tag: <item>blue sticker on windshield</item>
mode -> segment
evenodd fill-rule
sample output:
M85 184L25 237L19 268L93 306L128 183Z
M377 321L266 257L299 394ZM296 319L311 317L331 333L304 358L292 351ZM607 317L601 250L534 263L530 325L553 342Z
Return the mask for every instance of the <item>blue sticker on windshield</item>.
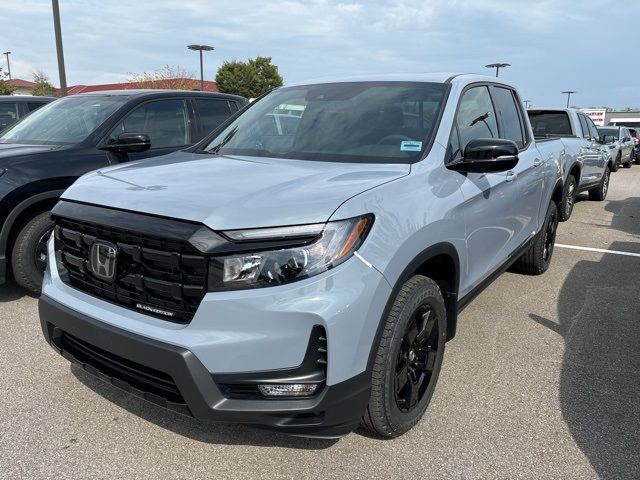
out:
M405 151L418 152L422 150L422 142L420 141L402 141L401 144L400 149L401 151Z

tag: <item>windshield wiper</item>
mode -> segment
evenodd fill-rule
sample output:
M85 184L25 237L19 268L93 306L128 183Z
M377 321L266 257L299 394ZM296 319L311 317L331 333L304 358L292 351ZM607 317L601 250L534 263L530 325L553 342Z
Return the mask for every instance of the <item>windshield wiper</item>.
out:
M223 141L218 144L210 149L206 150L209 153L218 154L218 153L222 147L223 147L234 137L238 130L237 126L227 134L223 140Z

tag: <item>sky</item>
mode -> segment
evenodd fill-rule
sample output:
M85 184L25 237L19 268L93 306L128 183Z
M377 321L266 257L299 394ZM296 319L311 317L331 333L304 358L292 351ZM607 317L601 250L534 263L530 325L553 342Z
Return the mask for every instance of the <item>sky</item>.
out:
M196 43L213 45L216 51L205 53L205 79L212 80L223 61L269 56L278 67L287 84L317 78L381 73L446 72L492 73L483 66L497 61L513 65L501 72L501 77L518 87L524 99L532 100L532 106L563 107L567 99L561 91L576 90L571 103L580 107L640 107L640 39L637 30L639 10L634 12L630 2L611 0L372 0L226 0L135 0L130 2L110 0L59 0L68 85L126 81L132 73L158 70L165 65L180 66L199 77L198 53L187 50L186 45ZM3 0L1 9L0 52L10 51L12 77L30 80L35 69L45 72L57 87L58 77L50 0ZM3 56L0 67L7 68Z

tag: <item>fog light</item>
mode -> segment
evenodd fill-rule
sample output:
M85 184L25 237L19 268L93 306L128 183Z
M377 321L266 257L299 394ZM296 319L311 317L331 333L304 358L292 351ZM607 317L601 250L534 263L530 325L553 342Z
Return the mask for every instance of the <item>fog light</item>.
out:
M266 396L309 396L314 394L318 388L318 384L267 384L265 385L258 385L258 388L261 393Z

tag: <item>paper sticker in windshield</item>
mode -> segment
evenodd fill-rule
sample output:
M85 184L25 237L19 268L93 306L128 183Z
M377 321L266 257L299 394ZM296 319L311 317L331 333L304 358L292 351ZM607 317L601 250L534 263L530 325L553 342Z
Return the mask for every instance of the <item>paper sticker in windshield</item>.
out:
M400 149L401 151L405 151L418 152L422 150L422 142L420 141L402 141L401 144Z

